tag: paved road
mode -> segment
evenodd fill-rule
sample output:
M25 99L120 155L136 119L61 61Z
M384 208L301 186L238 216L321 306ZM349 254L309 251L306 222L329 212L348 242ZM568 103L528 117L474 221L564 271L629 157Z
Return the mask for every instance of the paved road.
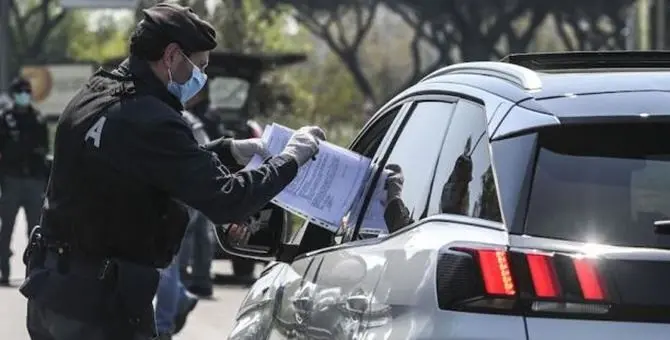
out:
M217 286L215 293L215 300L202 300L189 318L184 330L174 340L186 340L195 339L199 340L224 339L231 328L234 315L246 292L245 287L227 286ZM29 340L25 327L25 298L14 288L0 288L0 339L15 340ZM13 240L12 247L15 253L22 253L26 243L26 229L23 214L19 214ZM13 267L12 280L15 286L20 284L24 270L19 256L15 255L13 259ZM216 261L214 270L218 273L227 273L231 271L227 261Z

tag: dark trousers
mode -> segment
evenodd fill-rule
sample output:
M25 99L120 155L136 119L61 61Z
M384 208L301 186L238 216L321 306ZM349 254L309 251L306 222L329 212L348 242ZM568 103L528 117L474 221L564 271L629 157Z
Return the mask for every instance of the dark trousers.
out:
M31 340L149 340L153 338L139 334L135 334L125 338L121 338L114 332L118 331L118 324L106 323L93 324L80 321L57 313L33 300L29 300L27 310L27 327Z
M43 195L45 188L45 180L43 179L14 177L10 176L5 176L2 182L0 200L0 277L10 278L9 259L11 255L10 244L12 235L14 228L14 224L19 208L23 207L25 211L29 233L32 228L39 223L43 201Z
M65 253L56 253L39 246L29 246L27 276L19 290L28 299L27 314L27 328L32 340L149 340L156 332L152 301L158 281L158 272L153 268L129 263L118 260L106 261Z

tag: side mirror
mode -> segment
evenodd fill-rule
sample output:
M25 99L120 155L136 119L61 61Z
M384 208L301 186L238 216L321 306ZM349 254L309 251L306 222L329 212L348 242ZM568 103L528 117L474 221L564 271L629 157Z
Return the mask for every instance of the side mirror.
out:
M290 221L288 213L281 208L269 202L264 208L245 222L245 226L250 227L250 229L258 230L250 236L246 242L236 242L237 238L231 235L232 225L217 226L216 236L219 244L225 252L235 256L263 261L270 261L274 260L282 244L285 243L290 235Z

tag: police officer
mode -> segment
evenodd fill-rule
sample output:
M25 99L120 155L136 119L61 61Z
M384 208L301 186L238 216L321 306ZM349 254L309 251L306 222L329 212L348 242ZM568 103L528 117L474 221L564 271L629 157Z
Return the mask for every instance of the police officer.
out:
M0 175L2 179L0 202L0 219L2 223L0 227L0 285L9 285L10 267L9 259L11 254L10 245L15 219L19 209L23 207L25 212L28 226L32 227L38 224L42 205L42 198L46 183L47 172L46 165L46 156L48 152L48 132L45 119L31 104L31 85L27 80L19 77L10 84L10 94L13 101L12 106L0 113Z
M189 9L175 5L160 4L146 10L130 39L130 57L113 71L98 70L64 110L57 127L54 158L40 229L34 231L24 256L29 273L20 290L28 298L27 325L32 339L70 340L83 339L149 339L154 334L152 303L159 277L157 269L168 266L177 252L188 221L188 215L182 202L202 212L212 221L220 224L243 221L266 204L293 180L299 167L315 156L323 131L315 127L304 127L295 132L279 156L269 158L257 169L230 174L221 161L244 163L263 148L259 140L216 140L203 147L199 146L187 124L180 115L184 103L205 85L209 51L216 47L214 29Z

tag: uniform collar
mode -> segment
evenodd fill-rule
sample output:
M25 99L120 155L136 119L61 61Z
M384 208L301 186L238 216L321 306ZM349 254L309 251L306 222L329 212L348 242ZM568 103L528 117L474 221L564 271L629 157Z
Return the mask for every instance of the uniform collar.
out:
M139 93L145 93L156 97L177 111L183 111L183 104L173 95L168 91L166 86L159 79L154 73L148 62L135 57L131 56L122 63L117 70L124 74L131 74L136 87Z
M12 113L16 115L17 116L34 116L36 112L36 111L31 103L23 112L19 112L21 111L13 102L10 108L11 108Z

